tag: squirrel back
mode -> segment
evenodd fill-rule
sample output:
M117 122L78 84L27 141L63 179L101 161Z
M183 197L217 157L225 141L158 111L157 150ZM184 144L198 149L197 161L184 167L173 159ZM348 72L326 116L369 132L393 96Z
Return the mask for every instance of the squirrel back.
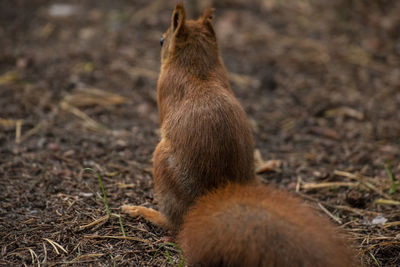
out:
M304 266L327 267L338 267L355 266L353 260L354 253L344 241L343 237L326 218L319 216L310 208L304 205L302 201L286 193L269 186L255 185L229 184L198 199L185 217L183 226L178 236L178 243L184 252L185 258L192 266L260 266L299 267Z
M253 139L250 126L247 120L245 112L235 97L230 87L227 72L220 57L216 38L211 21L212 13L211 9L205 11L202 17L197 20L186 20L185 10L182 4L178 4L172 14L170 28L163 34L161 56L161 70L157 85L158 105L161 123L161 140L154 153L154 177L156 197L161 211L167 217L172 229L178 229L187 210L197 198L210 190L230 182L249 182L254 181Z

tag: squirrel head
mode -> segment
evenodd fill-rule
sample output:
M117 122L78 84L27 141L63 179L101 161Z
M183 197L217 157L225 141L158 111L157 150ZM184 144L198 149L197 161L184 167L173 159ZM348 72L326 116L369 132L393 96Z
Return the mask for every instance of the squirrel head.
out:
M182 1L176 5L171 17L171 23L167 31L162 36L160 41L162 46L161 53L161 63L164 64L170 60L177 60L179 57L188 59L193 65L193 60L192 59L201 56L210 59L218 60L218 47L215 32L212 24L212 20L214 9L212 8L206 9L201 17L196 20L186 20L186 14Z

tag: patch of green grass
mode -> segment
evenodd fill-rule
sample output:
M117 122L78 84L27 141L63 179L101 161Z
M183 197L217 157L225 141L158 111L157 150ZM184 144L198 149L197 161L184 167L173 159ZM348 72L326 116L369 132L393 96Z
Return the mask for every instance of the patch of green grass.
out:
M176 244L171 242L165 242L158 248L153 257L153 260L157 255L158 253L161 249L169 246L174 248L178 250L181 258L183 259L177 264L175 264L168 250L165 250L165 254L171 266L181 267L185 266L185 260L184 258L182 249Z
M398 187L400 183L400 179L399 181L396 181L396 179L393 173L391 164L390 160L387 160L385 167L385 169L391 182L391 187L389 191L389 194L393 195L392 194L396 193Z
M119 222L121 230L123 236L126 237L125 231L124 228L121 217L120 215L115 213L111 213L109 206L108 200L104 187L101 177L96 171L91 168L85 168L84 171L89 171L96 175L98 179L103 195L103 198L101 198L105 205L106 211L109 218L112 217L117 217L119 220Z

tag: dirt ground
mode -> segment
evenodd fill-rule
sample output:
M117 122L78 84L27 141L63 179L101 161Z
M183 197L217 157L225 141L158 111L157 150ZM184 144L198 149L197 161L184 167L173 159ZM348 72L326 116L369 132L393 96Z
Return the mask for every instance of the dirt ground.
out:
M172 245L163 245L163 231L141 219L134 219L121 214L119 207L124 204L139 204L154 208L151 168L152 152L159 138L159 125L156 101L156 82L159 69L160 35L168 27L174 3L170 1L107 1L103 0L73 1L16 0L0 1L0 266L46 266L63 265L86 266L167 266L181 263L180 250ZM232 88L247 112L254 131L259 167L269 160L276 160L275 169L259 173L260 178L300 197L347 232L364 266L400 266L400 184L396 191L391 181L389 173L400 179L400 2L395 0L348 1L344 0L260 0L256 1L222 0L213 4L216 9L214 23L224 61L230 73ZM83 168L91 168L101 174L111 213L120 214L126 237L122 233L118 217L108 218L97 176ZM198 9L188 4L192 13L198 13Z

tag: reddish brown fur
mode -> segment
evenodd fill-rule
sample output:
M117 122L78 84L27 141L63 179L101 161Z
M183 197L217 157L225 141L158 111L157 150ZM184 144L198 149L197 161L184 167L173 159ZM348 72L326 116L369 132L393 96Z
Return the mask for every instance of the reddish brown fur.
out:
M165 42L162 49L162 62L161 71L158 82L158 101L161 123L161 140L154 153L154 178L156 195L159 203L159 208L171 223L172 228L176 229L180 226L183 216L196 199L207 191L224 184L228 181L237 181L244 182L254 179L253 164L253 143L251 131L244 111L234 96L230 88L226 70L219 55L215 34L211 22L211 11L206 11L202 17L196 21L186 21L183 6L178 4L172 16L171 25L165 35Z
M351 266L351 252L347 252L343 242L335 237L336 233L328 220L315 215L312 210L302 205L300 201L287 194L265 186L256 185L253 166L253 143L251 131L244 111L230 89L227 73L219 55L215 33L211 24L212 10L206 10L201 18L195 21L186 21L183 5L178 3L173 13L170 27L164 35L165 39L161 54L161 71L158 82L158 104L161 122L161 140L154 151L154 179L156 195L160 212L140 206L123 206L123 211L133 216L142 216L154 223L177 231L181 229L177 240L190 264L204 266Z
M293 197L289 194L267 186L231 184L226 187L219 189L200 198L186 216L185 221L178 237L178 243L183 250L187 261L194 266L291 266L339 267L354 266L352 260L353 252L338 235L339 234L327 219L316 215L313 210L304 205L299 199Z

